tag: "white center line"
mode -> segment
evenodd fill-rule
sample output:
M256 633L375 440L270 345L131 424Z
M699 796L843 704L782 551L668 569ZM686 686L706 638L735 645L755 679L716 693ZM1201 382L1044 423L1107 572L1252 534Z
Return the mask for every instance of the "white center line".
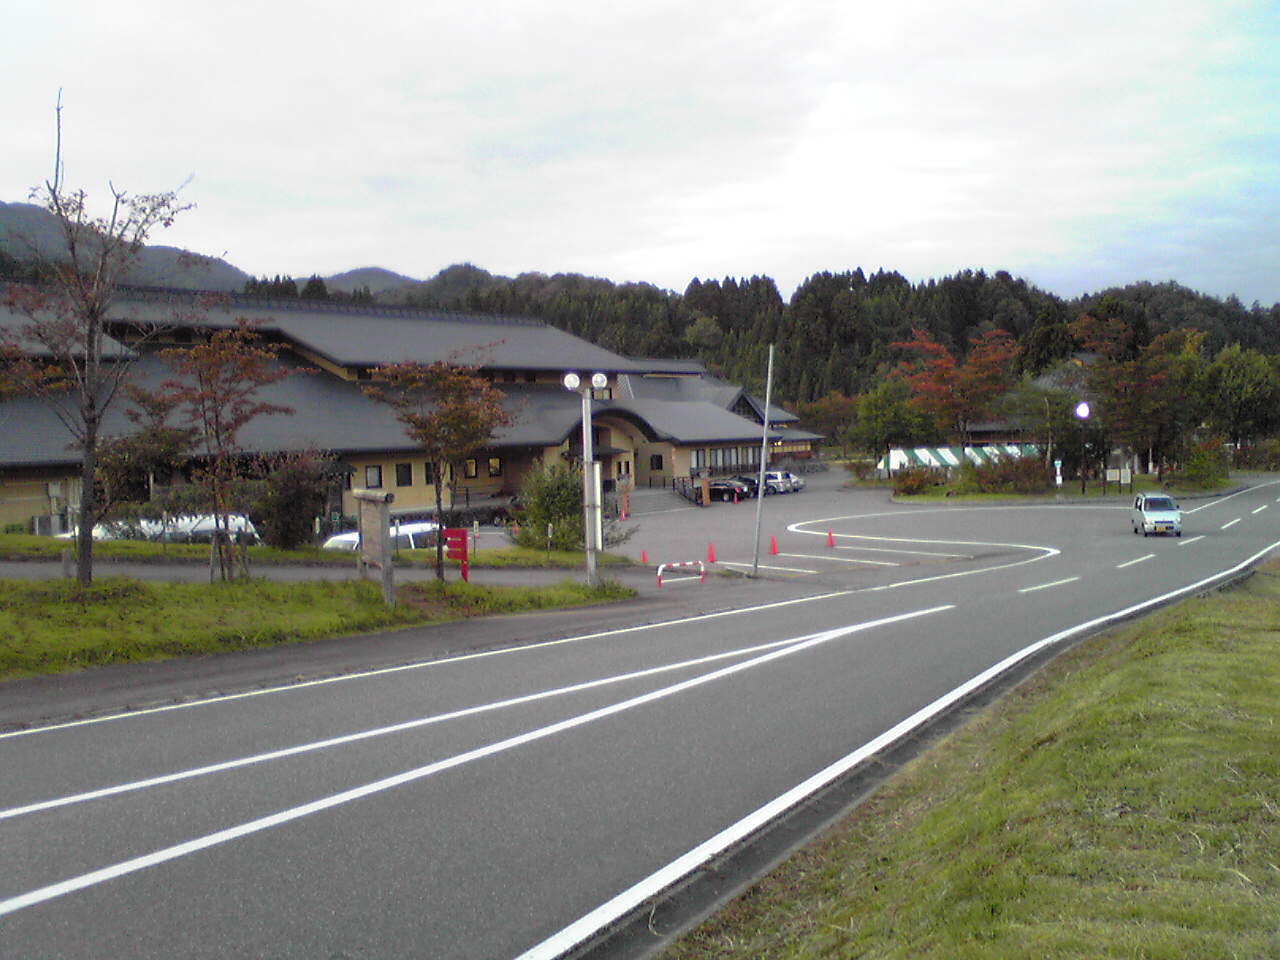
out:
M833 629L793 639L798 641L753 658L527 732L323 798L126 860L0 901L0 917L114 879L367 797L503 752L693 689L856 633L954 609L954 605L947 604Z
M1257 508L1252 511L1252 514L1257 514L1267 509L1267 505L1265 504Z
M1122 569L1145 561L1154 558L1155 554L1149 554L1142 557L1131 560L1117 565L1116 569Z
M1178 543L1178 546L1184 546L1198 541L1204 539L1204 535L1198 535L1198 536L1183 540Z
M789 553L783 553L778 555L792 558L805 559L814 559L828 561L864 564L895 567L900 565L899 563L865 559L840 557L829 555L805 555Z
M1017 592L1022 593L1032 592L1057 586L1077 581L1081 578L1077 576L1035 586L1021 589Z
M1224 530L1240 522L1240 518L1236 518L1223 525L1220 529Z

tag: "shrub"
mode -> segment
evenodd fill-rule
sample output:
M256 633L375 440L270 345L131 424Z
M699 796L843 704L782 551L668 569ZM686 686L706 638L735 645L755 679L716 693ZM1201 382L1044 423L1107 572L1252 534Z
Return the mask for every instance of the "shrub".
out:
M1004 458L976 466L973 471L974 481L979 491L990 493L1006 493L1029 494L1051 491L1054 486L1054 476L1049 467L1037 457Z
M1184 469L1178 479L1181 484L1197 487L1210 488L1221 484L1229 476L1229 458L1225 445L1220 437L1211 437L1195 442L1190 449Z
M311 452L285 453L272 462L269 471L261 482L260 492L251 510L251 518L266 544L282 549L292 549L311 542L315 517L324 513L327 488L331 482L332 458Z
M1232 463L1235 468L1246 470L1273 471L1280 470L1280 440L1274 439L1269 439L1252 445L1239 447L1233 452Z
M582 483L580 472L562 464L543 465L532 469L526 476L520 490L519 499L520 506L515 514L520 527L516 540L522 546L534 549L547 548L547 530L550 523L552 533L550 545L552 549L567 550L581 549L583 542L583 516Z
M893 494L905 496L917 495L924 492L930 487L945 482L945 475L942 471L928 467L912 467L897 471L893 476Z

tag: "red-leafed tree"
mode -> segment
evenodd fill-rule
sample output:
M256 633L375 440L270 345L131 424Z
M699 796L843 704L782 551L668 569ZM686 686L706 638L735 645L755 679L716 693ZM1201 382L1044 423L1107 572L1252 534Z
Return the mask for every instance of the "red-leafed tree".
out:
M232 542L230 519L241 451L237 433L252 420L263 415L293 413L289 407L264 401L257 395L261 389L286 377L290 371L274 362L279 348L260 339L252 325L241 319L235 329L225 329L206 334L202 341L188 347L163 350L179 377L163 384L193 429L206 465L200 475L209 495L215 518L215 543L221 577L228 580L235 568L237 555ZM243 553L239 554L241 565L246 568Z
M913 406L934 420L940 428L958 436L963 447L969 445L971 424L991 415L993 402L1010 387L1013 377L1013 363L1017 355L1017 345L1011 335L1002 330L989 331L973 339L968 354L960 361L922 330L913 329L914 340L895 343L890 346L913 353L914 359L903 361L898 372L911 388Z
M368 395L391 406L406 432L432 465L437 520L443 527L443 491L446 472L452 469L454 476L462 462L478 453L492 441L495 431L511 421L503 405L504 395L474 366L445 361L428 364L402 363L380 366L372 372L373 377L384 383L365 388ZM444 580L443 538L436 537L436 570L438 579Z
M131 194L110 184L105 216L94 216L87 192L67 190L61 179L61 102L57 106L58 134L53 177L30 194L55 220L58 240L52 249L29 238L10 247L30 260L30 271L40 284L0 284L0 300L23 321L15 328L0 329L0 377L13 392L34 396L49 406L69 433L80 455L80 491L75 575L82 586L92 582L93 554L92 530L106 511L95 484L102 426L128 375L132 352L107 336L105 324L117 290L154 230L167 227L189 206L179 205L177 193Z

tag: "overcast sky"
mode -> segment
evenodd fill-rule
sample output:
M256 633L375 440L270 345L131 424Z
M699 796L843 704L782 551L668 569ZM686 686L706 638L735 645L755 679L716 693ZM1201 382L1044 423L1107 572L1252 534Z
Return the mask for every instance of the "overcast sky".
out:
M1065 297L1135 280L1173 280L1214 295L1273 304L1280 292L1280 3L1225 0L966 2L817 0L705 2L345 2L137 0L5 0L0 46L0 95L7 133L0 154L0 201L20 201L52 171L55 91L62 87L66 182L104 197L108 181L141 193L179 187L197 207L153 240L224 257L249 273L309 275L377 264L421 279L463 260L501 274L577 272L683 290L692 277L772 275L784 296L816 270L894 269L917 281L967 268L1004 269Z

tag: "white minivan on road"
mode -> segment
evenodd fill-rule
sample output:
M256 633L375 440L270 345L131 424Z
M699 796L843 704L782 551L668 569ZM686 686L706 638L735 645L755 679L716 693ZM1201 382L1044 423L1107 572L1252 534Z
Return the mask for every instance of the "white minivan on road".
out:
M1179 507L1169 496L1162 494L1140 494L1135 497L1131 514L1131 527L1134 534L1142 533L1144 537L1153 534L1170 533L1177 537L1182 536L1182 521Z

